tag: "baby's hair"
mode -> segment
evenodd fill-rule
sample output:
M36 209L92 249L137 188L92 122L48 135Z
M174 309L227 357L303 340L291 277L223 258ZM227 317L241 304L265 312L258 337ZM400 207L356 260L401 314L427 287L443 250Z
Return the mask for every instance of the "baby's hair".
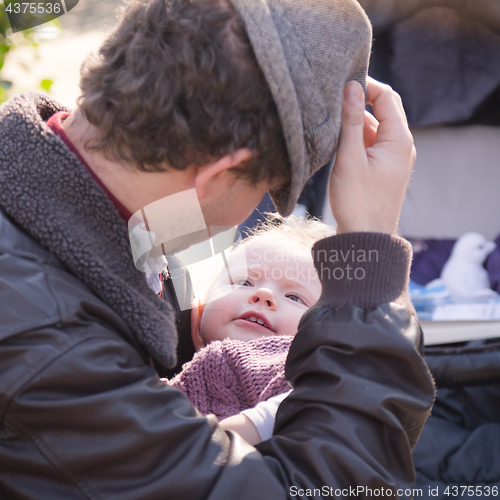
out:
M302 245L307 249L311 250L314 243L323 238L335 235L335 228L327 225L317 218L306 218L298 217L293 215L285 218L274 212L268 212L263 214L264 218L256 226L245 231L245 237L237 242L226 254L229 259L232 252L257 238L270 237L281 237L283 240L290 239ZM197 292L197 296L204 301L208 296L219 278L224 271L225 266L221 264L213 267L212 273L211 277L205 280L205 286L201 287Z
M311 249L316 241L330 236L335 235L335 229L316 218L306 218L298 217L293 215L285 218L276 213L268 213L264 214L265 219L258 223L258 225L246 231L246 237L239 242L240 246L258 237L265 236L280 236L284 238L289 238Z

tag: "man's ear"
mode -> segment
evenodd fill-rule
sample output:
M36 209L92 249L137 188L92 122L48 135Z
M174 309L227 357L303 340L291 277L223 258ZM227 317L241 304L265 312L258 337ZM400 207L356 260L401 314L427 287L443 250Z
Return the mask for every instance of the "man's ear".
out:
M234 178L228 170L237 166L241 163L248 160L253 156L249 148L241 148L232 154L225 156L213 163L200 169L196 175L194 183L197 195L200 201L213 195L219 195L226 186L222 186L221 182L228 185L232 182Z
M197 351L206 346L202 337L201 332L201 322L203 311L203 304L201 304L201 300L199 298L195 298L192 303L191 316L191 334L194 347Z

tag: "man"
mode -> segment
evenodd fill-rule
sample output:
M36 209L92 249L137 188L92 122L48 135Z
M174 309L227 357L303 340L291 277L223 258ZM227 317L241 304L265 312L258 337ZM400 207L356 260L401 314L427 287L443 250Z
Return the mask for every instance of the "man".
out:
M414 478L410 454L433 400L433 383L418 350L421 341L418 325L407 303L406 289L411 249L394 234L414 158L413 146L400 101L390 89L371 81L367 95L380 122L364 115L365 98L359 83L344 84L350 79L364 81L371 33L364 15L355 1L213 1L134 2L95 60L83 70L80 109L70 115L49 99L33 93L19 96L0 108L0 315L0 411L0 488L4 497L43 499L111 498L144 499L276 499L298 496L346 496L359 487L358 496L406 494ZM202 418L181 393L160 381L152 365L173 366L177 335L171 304L153 293L132 259L126 221L151 203L194 189L207 226L228 226L244 220L269 188L280 213L289 214L306 179L333 155L339 134L342 102L342 135L330 184L330 197L340 233L317 244L315 262L323 287L322 297L302 320L287 362L287 377L295 388L278 410L274 437L254 449L234 433L224 433L213 417ZM354 250L376 252L376 261L357 260L365 280L346 278L350 260L333 263L329 256ZM183 206L164 218L181 217Z

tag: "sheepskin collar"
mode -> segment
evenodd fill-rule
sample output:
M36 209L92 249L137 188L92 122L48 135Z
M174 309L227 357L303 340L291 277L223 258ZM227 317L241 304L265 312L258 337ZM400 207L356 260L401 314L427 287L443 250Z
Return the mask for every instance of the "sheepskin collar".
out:
M56 112L66 109L43 94L28 92L12 99L0 107L0 207L21 228L56 257L99 298L116 312L130 328L138 340L151 356L167 367L175 365L177 338L174 314L171 305L158 297L151 291L143 274L136 269L131 252L127 226L110 200L78 159L68 148L44 123Z

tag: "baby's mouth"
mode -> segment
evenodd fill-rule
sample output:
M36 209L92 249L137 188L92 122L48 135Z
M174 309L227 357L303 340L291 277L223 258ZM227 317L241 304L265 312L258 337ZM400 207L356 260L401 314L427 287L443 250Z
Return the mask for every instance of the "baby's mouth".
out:
M275 333L275 332L269 324L266 319L265 319L259 315L260 316L258 316L253 313L248 314L248 313L245 315L240 316L242 317L235 319L238 320L245 321L251 323L253 323L268 330L273 333Z
M269 329L270 329L268 325L260 318L258 318L255 316L251 316L247 318L244 318L246 321L255 322Z

